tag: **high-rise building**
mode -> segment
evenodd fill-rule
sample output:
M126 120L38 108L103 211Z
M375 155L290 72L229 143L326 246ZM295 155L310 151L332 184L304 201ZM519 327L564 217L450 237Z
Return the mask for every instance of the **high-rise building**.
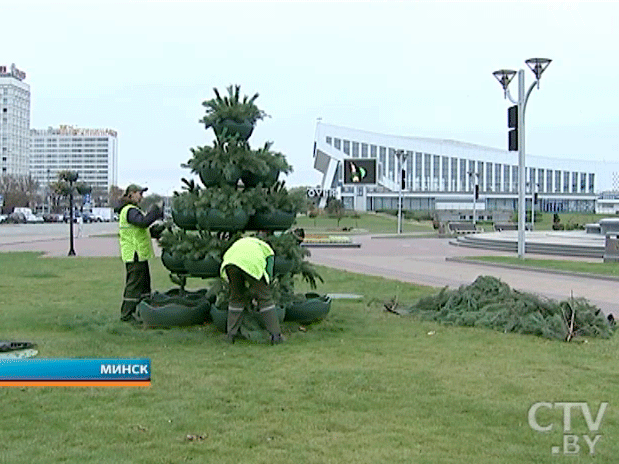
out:
M9 67L0 64L0 175L9 175L28 176L29 170L30 89L29 85L24 81L27 75L13 64Z
M31 143L30 152L30 174L43 187L56 180L60 171L69 170L77 172L79 176L78 181L86 183L98 194L105 194L109 192L110 186L117 185L118 168L117 153L117 131L109 129L86 129L66 125L62 125L58 128L49 128L45 130L31 129L30 134Z

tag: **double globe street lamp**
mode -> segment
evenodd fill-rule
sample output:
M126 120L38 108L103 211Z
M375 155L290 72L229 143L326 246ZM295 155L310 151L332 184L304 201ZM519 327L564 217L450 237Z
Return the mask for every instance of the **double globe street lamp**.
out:
M510 129L508 143L509 151L518 151L518 257L524 260L525 250L525 218L526 214L525 205L525 113L527 103L534 86L538 87L541 76L552 60L545 58L532 58L524 61L535 75L535 80L525 93L524 71L522 68L517 72L513 70L503 69L492 72L503 88L505 98L510 100L515 106L510 107L508 111L508 125ZM518 75L518 98L514 100L509 91L509 84L517 73Z

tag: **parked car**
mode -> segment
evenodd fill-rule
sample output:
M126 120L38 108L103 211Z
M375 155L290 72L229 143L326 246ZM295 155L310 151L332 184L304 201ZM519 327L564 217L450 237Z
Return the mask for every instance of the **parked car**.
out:
M7 217L7 215L1 214L0 215L0 223L2 223L6 221Z
M26 216L26 222L29 223L43 223L44 221L43 217L39 215L33 214L34 215Z
M62 222L64 218L65 217L61 214L50 213L47 213L43 214L43 219L45 222L52 223Z
M69 221L70 215L69 211L65 212L63 218L63 222L68 223ZM73 217L73 222L76 223L80 214L80 212L79 211L75 211Z
M88 212L83 212L81 213L83 220L84 223L89 223L96 222L96 218L95 217L92 213Z
M44 222L43 218L41 216L34 214L31 208L25 207L15 207L13 212L16 213L20 214L24 216L27 223L40 223Z
M5 222L15 224L23 224L27 223L25 214L24 214L20 212L14 212L10 214L9 214Z

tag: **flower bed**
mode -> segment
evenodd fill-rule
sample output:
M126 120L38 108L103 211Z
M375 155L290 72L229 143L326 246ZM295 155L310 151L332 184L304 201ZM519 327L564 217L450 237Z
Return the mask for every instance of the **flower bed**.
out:
M322 243L327 244L331 243L336 244L345 244L352 243L351 238L347 236L327 235L311 234L307 234L304 239L304 243L311 244L320 244Z

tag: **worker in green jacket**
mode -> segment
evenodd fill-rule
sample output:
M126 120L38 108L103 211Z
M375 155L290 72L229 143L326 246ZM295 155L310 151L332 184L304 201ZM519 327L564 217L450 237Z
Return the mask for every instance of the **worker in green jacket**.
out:
M274 253L271 247L265 242L255 237L243 237L235 242L224 254L221 269L221 278L227 278L230 288L226 340L231 343L238 337L243 318L243 311L247 302L246 297L248 287L250 298L256 300L259 312L267 330L271 335L271 344L277 344L283 341L279 322L270 286L273 276Z
M132 183L127 188L116 211L119 215L119 233L121 256L126 268L126 280L121 309L121 320L129 322L139 322L136 316L135 311L139 301L151 295L151 281L148 260L154 257L154 253L149 228L155 221L163 218L163 210L155 204L148 213L144 213L138 206L142 199L143 193L148 189Z

